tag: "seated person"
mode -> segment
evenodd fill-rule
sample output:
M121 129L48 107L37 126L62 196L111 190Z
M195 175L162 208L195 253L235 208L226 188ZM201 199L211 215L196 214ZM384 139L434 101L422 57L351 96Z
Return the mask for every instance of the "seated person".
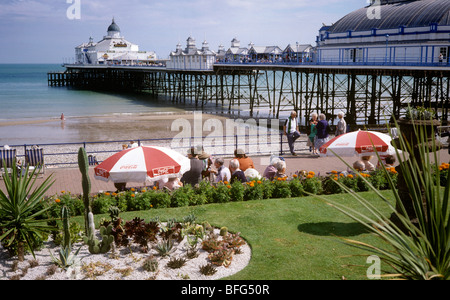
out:
M173 178L169 178L167 182L163 185L163 188L166 188L172 191L179 188L183 186L183 184L179 179L178 177L171 177Z
M377 165L377 169L385 168L389 168L394 167L396 160L395 156L391 155L386 155L388 156L380 156L380 159Z
M243 183L247 182L247 180L244 172L240 169L239 161L238 159L234 159L230 161L230 163L229 167L231 174L231 179L230 183L232 183L236 181L239 181Z
M184 173L181 179L181 181L184 185L189 184L192 186L194 186L199 183L202 179L203 163L198 158L198 154L193 147L188 151L188 156L190 160L190 170Z
M261 176L257 170L253 168L248 168L244 173L247 179L247 181L254 180L252 179L257 179L257 180L261 179Z
M365 170L365 165L363 161L359 160L353 163L353 169L357 172L364 172Z
M114 185L117 190L117 191L121 192L119 191L125 191L126 189L127 182L126 184L126 182L124 183L114 183Z
M288 176L285 174L286 170L286 162L281 160L277 162L276 167L277 171L274 177L275 178L284 178Z
M224 164L224 159L222 158L216 158L214 162L214 165L217 170L210 170L210 172L216 175L214 182L217 183L221 181L223 182L228 181L228 183L231 179L231 173L229 169Z
M269 180L273 180L274 177L277 172L276 165L280 160L278 157L273 157L270 162L270 164L265 170L263 174L263 177L269 179Z
M372 156L362 156L361 158L363 163L364 163L365 167L365 170L369 172L375 171L375 167L370 161L372 158Z
M250 157L248 157L242 149L236 149L234 152L235 158L239 160L240 168L243 171L247 170L249 168L255 168L253 161Z

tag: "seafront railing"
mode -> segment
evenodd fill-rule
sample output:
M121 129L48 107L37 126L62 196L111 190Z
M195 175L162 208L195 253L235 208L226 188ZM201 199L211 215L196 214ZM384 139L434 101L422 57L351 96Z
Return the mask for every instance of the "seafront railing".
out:
M247 155L255 156L272 155L282 155L289 153L289 149L287 139L281 131L274 133L270 133L265 136L248 134L244 135L213 136L169 138L147 139L139 139L133 140L140 146L157 146L170 148L185 155L191 147L202 145L205 152L217 157L234 157L234 149L243 149ZM99 163L114 154L123 150L124 146L128 146L131 140L113 140L109 141L81 142L32 144L10 145L8 146L17 150L17 159L24 162L26 150L37 146L43 149L45 166L48 167L73 167L78 164L77 160L78 148L83 147L88 155L95 159ZM307 135L303 132L300 139L295 144L295 152L301 152L306 150Z

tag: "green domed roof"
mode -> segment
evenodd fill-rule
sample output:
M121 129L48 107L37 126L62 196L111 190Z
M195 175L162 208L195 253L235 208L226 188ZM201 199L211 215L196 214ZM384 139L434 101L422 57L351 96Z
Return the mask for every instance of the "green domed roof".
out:
M114 17L110 26L109 26L107 31L110 32L114 31L116 32L120 32L120 30L119 26L115 23L114 19Z

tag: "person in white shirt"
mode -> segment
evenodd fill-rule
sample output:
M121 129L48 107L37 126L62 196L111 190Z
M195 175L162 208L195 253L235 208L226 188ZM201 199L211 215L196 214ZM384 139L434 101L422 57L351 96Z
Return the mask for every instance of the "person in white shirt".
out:
M212 173L216 174L216 178L215 178L214 182L217 183L221 181L223 182L227 181L230 182L231 178L231 173L229 169L224 165L224 161L223 158L216 158L214 162L214 166L216 167L217 171L215 170L211 170L211 174Z
M297 155L294 150L294 144L296 140L300 137L299 128L297 120L297 113L294 111L292 111L290 116L283 127L284 133L287 137L290 151L292 155L296 156Z

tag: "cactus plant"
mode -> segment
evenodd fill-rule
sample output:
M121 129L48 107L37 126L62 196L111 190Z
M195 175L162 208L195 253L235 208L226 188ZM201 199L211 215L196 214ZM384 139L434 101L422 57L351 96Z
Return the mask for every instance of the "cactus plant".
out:
M93 214L90 212L88 215L88 225L89 223L88 229L89 235L83 237L84 242L88 245L88 249L91 254L102 254L107 253L111 249L111 245L114 241L114 237L112 234L113 227L111 223L108 227L100 226L100 234L102 237L101 241L95 238L94 234L95 228L93 218Z
M225 236L228 234L228 229L227 227L224 227L220 228L220 236L224 237Z
M84 148L80 146L78 153L78 161L79 169L81 173L82 177L82 182L83 194L82 196L84 204L85 229L85 233L88 237L89 233L88 214L92 211L91 206L89 195L90 194L91 184L88 172L89 170L89 166L88 161L87 154Z
M61 212L63 222L64 236L63 243L64 243L61 247L59 254L59 259L54 257L52 253L50 252L52 259L56 265L63 269L66 269L77 263L77 256L81 248L81 247L73 254L71 253L72 251L70 239L69 222L69 211L67 207L63 205Z

